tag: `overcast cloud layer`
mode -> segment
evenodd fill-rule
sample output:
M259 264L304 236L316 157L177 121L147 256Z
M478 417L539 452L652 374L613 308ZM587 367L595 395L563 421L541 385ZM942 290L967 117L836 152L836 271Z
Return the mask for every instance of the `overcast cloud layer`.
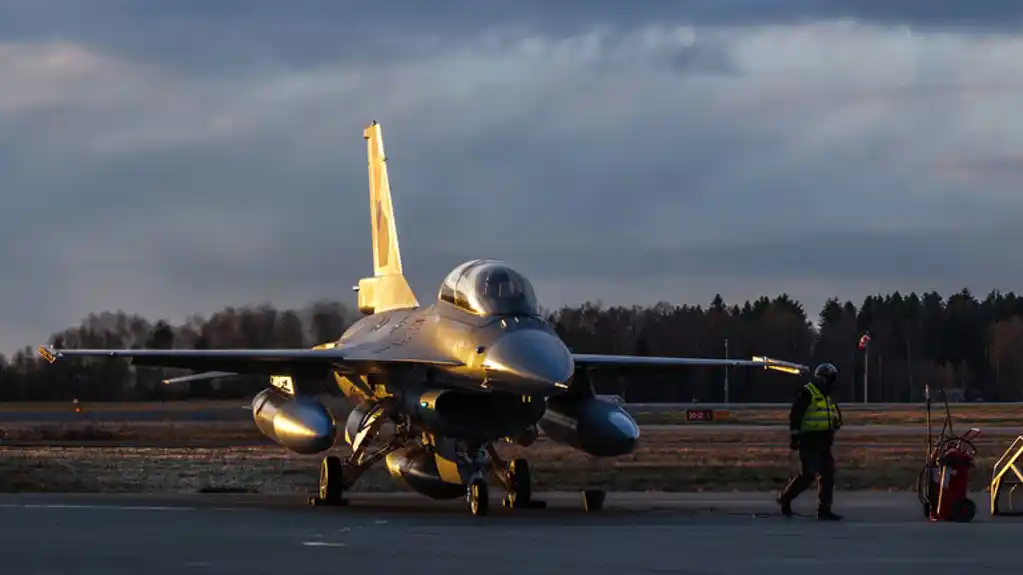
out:
M599 299L607 303L707 303L717 291L733 302L788 291L814 314L829 295L855 300L878 290L1019 290L1023 277L1023 79L1019 2L956 3L956 9L931 1L777 1L755 9L731 0L638 4L604 1L387 2L280 2L273 0L198 2L0 0L0 254L7 270L0 288L0 353L34 343L96 311L121 309L180 322L187 314L264 301L295 307L324 296L354 303L350 286L371 272L366 158L361 129L372 119L383 124L405 269L422 301L433 299L440 279L462 260L485 255L509 260L530 277L547 308Z

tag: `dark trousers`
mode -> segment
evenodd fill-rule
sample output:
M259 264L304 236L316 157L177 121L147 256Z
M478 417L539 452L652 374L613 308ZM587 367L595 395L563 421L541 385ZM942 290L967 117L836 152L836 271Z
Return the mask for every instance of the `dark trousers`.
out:
M835 463L831 450L833 442L833 437L831 433L811 433L800 436L799 455L801 467L800 473L788 483L781 496L784 501L790 502L813 483L815 478L818 483L818 509L829 510L833 500L835 469Z

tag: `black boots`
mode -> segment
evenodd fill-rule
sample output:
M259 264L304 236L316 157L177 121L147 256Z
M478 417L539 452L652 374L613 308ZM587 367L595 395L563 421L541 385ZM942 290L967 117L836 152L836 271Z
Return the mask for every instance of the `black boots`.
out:
M820 507L817 512L817 519L821 521L839 521L843 519L843 516L833 513L830 508ZM791 505L791 501L787 501L783 495L779 495L776 499L777 504L779 505L781 514L786 517L792 517L794 514Z
M831 511L830 508L822 508L818 509L817 516L818 520L825 521L839 521L844 518L840 515L836 514Z
M779 504L782 515L786 517L793 517L793 512L791 506L791 502L786 500L783 495L779 495L776 499L776 502Z

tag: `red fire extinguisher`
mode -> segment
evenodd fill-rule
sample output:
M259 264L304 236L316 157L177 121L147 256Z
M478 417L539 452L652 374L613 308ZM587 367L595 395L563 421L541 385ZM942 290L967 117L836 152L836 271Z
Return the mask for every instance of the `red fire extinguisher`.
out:
M972 441L981 435L980 429L972 428L961 437L952 431L952 420L947 397L944 393L945 420L940 435L932 442L931 401L930 385L925 387L926 422L928 449L926 462L918 478L917 487L918 498L923 505L924 516L933 521L971 522L976 514L976 505L968 496L971 476L975 461L976 448Z
M932 480L931 493L937 493L937 500L931 505L930 520L937 521L970 522L976 513L976 506L968 496L969 485L974 461L973 455L959 446L949 446L937 459L932 469Z

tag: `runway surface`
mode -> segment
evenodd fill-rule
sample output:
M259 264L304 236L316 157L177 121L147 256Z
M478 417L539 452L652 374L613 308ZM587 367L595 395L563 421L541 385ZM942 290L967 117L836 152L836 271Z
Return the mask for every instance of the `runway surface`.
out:
M603 571L618 575L647 573L780 575L795 571L861 575L865 571L889 574L1016 573L1019 568L1021 518L988 516L986 495L974 495L981 511L973 524L932 524L925 520L913 494L838 493L836 510L847 514L844 523L820 523L809 517L754 516L775 512L770 494L610 494L604 512L587 515L580 510L578 494L541 494L551 504L547 510L508 512L493 505L490 517L471 518L462 501L435 503L410 494L354 494L351 507L310 508L297 496L173 495L0 495L0 548L4 574L73 573L83 575L117 572L146 573L302 573L443 573L476 571L491 574L587 574ZM812 511L813 494L805 494L796 511Z

